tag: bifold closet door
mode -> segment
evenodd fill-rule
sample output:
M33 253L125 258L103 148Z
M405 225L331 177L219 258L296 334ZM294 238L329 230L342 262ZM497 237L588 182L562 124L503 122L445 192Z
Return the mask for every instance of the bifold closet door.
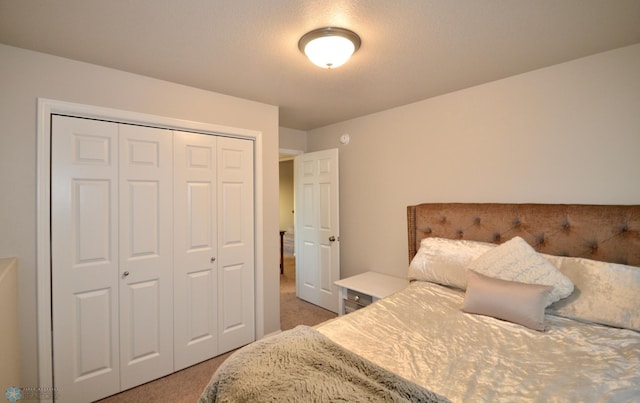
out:
M216 270L218 266L217 243L217 137L184 132L174 132L174 290L175 305L174 309L175 369L179 370L217 355L218 350L217 300L218 280Z
M223 353L249 343L255 340L254 236L254 190L253 141L223 137L218 138L218 256L218 290L219 353Z
M174 372L173 335L173 163L171 131L154 128L120 124L119 129L119 288L121 389L124 390Z
M52 302L55 385L67 401L88 401L95 400L173 372L172 231L172 168L171 133L167 131L78 118L55 116L52 123L52 188L51 192L52 242Z
M51 162L52 299L54 383L66 401L96 400L154 379L255 341L253 141L54 115L52 119Z
M53 345L55 386L66 401L92 401L120 391L119 321L118 317L119 305L118 201L118 128L116 124L98 121L54 116L52 124L51 224Z
M254 250L253 141L182 132L174 132L174 233L175 367L178 370L255 341L254 288Z

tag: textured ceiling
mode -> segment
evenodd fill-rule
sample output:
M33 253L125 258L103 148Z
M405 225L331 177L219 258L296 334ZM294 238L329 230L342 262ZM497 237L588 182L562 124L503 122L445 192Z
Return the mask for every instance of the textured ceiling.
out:
M281 126L306 130L379 111L607 50L640 42L640 0L347 0L341 1L295 0L0 0L0 42L12 45L279 106ZM347 64L334 70L323 70L311 64L297 48L298 39L306 32L323 26L340 26L356 31L362 37L362 47Z

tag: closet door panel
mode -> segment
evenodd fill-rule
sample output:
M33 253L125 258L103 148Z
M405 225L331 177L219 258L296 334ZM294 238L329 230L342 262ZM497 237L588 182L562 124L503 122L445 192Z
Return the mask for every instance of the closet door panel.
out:
M244 268L242 264L238 265L229 265L223 268L221 274L222 282L225 286L220 289L220 306L226 308L220 310L221 317L221 321L223 325L221 331L224 333L230 333L245 326L244 303L246 291L243 284Z
M212 136L181 132L174 132L174 281L175 309L174 313L175 357L175 369L178 370L218 355L217 297L218 279L216 271L218 266L217 257L217 177L216 156L217 138Z
M118 308L118 244L117 239L118 177L118 130L116 124L54 115L52 119L51 200L52 306L55 385L69 401L95 400L120 391L120 367L118 343L119 333Z
M195 271L187 275L187 309L190 314L188 325L188 341L192 344L214 339L211 317L215 315L214 305L215 306L214 296L211 289L211 285L218 282L213 278L211 270Z
M254 298L254 230L253 167L253 141L221 137L218 140L218 210L219 234L218 245L219 267L218 276L219 280L218 309L220 332L219 348L221 353L232 350L255 340Z
M173 161L171 131L131 125L119 125L119 151L120 161L119 178L120 198L119 212L120 286L120 322L121 386L123 390L173 372L173 241L172 237L173 225Z

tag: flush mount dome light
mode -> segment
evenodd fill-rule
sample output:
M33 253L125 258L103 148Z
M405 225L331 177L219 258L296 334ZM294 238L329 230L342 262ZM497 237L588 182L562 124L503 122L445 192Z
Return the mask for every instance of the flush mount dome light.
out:
M329 69L338 67L347 62L353 53L359 49L361 42L360 37L354 32L347 29L334 27L324 27L306 33L299 41L298 46L301 51L308 57L311 62L320 67Z

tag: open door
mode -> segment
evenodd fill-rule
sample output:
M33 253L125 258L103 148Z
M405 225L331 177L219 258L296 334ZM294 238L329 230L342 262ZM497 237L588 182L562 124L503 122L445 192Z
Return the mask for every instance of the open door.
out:
M322 151L303 154L296 157L294 161L295 212L296 278L296 293L299 298L334 312L338 313L338 290L334 283L340 276L339 209L339 185L338 148Z

